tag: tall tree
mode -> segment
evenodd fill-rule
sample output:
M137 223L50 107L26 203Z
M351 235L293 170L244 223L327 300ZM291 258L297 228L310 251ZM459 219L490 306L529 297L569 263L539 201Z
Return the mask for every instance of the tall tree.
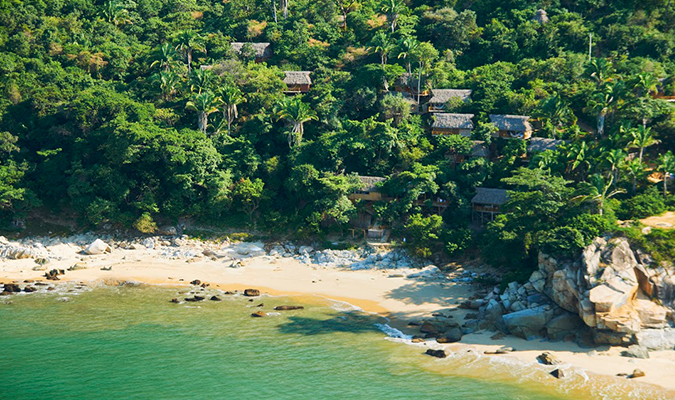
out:
M316 112L307 104L301 101L300 97L295 97L291 98L284 98L277 106L277 117L286 121L291 127L287 135L289 147L297 146L301 143L304 132L304 123L309 121L318 119Z
M245 97L244 99L243 93L236 87L232 85L227 85L220 88L218 94L223 110L223 119L227 122L228 136L231 132L231 125L238 116L238 105L247 101Z
M201 132L205 134L207 133L209 115L217 111L218 98L212 93L208 91L206 91L199 94L193 95L190 101L187 102L186 109L194 111L198 113L198 127Z
M572 201L581 202L585 202L594 204L599 215L604 215L604 207L607 200L621 193L625 193L625 189L617 189L611 190L613 183L613 178L611 175L608 181L599 174L595 174L590 177L589 182L582 182L580 185L580 190L582 194L576 196L571 199Z
M179 33L176 40L177 41L176 48L185 54L188 71L189 74L192 69L191 65L192 63L193 51L201 51L205 52L206 50L202 36L194 30L189 29Z
M666 197L668 193L668 188L667 184L670 179L672 174L675 173L675 156L670 150L666 153L661 155L658 160L658 171L663 173L663 193Z
M644 149L659 143L659 140L655 139L651 131L651 128L646 128L642 126L630 130L629 133L632 139L629 144L629 148L639 148L639 162L642 163L643 161L643 157Z
M398 20L399 16L405 9L405 5L402 0L383 0L379 9L386 15L389 22L391 33L394 33Z
M154 60L151 65L151 68L157 65L166 72L168 72L174 67L176 63L177 53L175 48L167 43L165 43L156 49L153 55Z
M413 59L416 51L419 46L419 42L414 38L409 36L403 38L399 43L398 59L405 59L406 67L408 74L412 74L412 70L411 68Z
M378 32L371 40L369 50L379 53L381 60L381 64L383 71L383 75L384 87L385 91L389 91L388 83L386 73L384 73L387 60L387 55L391 52L394 47L393 43L389 35L388 35L383 32Z

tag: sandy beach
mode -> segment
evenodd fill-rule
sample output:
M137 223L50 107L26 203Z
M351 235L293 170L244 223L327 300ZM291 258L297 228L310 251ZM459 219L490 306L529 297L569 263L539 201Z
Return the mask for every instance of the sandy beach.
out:
M194 257L187 259L169 259L161 255L157 249L140 248L134 249L113 248L112 252L98 255L82 255L82 246L72 243L63 243L49 247L50 254L58 256L46 265L47 269L67 269L75 265L82 268L65 272L60 281L74 281L88 283L103 282L136 281L151 284L186 286L195 279L209 283L211 288L226 290L241 290L247 288L256 288L270 295L318 296L346 302L370 312L375 312L391 319L391 325L409 334L420 334L407 325L408 321L427 316L434 312L452 313L456 321L462 321L468 310L459 309L458 305L473 294L473 284L440 280L428 280L406 277L394 270L369 269L361 270L306 264L293 258L267 255L244 258L240 268L231 268L232 261L211 257ZM454 351L473 349L478 352L491 351L507 346L517 350L506 355L494 355L485 357L507 357L519 360L525 364L537 365L536 357L544 351L550 351L566 364L593 374L615 376L620 373L630 374L636 367L645 372L646 376L633 380L637 384L658 385L675 394L675 351L650 352L651 359L628 358L620 356L620 348L601 347L593 349L583 348L572 342L527 341L510 335L498 340L490 339L494 332L482 332L465 335L459 343L441 345L430 339L425 343L430 347L437 348L444 347ZM0 282L45 281L44 270L36 270L36 260L28 259L0 261ZM448 276L461 273L457 271Z

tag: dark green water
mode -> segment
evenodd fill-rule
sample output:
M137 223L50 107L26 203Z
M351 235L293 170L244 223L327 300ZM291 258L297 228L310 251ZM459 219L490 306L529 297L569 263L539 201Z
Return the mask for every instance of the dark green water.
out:
M248 398L283 399L539 399L574 398L586 394L597 398L605 394L576 382L562 386L540 371L526 377L512 366L496 365L463 354L441 360L422 355L424 348L391 341L374 325L382 320L369 314L339 312L328 302L315 301L304 310L284 312L264 318L250 318L255 305L264 301L266 311L279 304L297 304L297 299L263 297L254 303L240 296L223 296L226 301L172 304L166 300L177 296L177 290L153 287L135 288L100 288L77 295L67 294L71 301L58 301L65 294L35 294L2 299L0 303L2 361L0 365L0 399L133 398L137 399Z

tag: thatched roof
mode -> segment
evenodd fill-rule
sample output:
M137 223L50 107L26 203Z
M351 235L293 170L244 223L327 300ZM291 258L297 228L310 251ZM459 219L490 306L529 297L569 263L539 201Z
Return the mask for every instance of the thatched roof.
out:
M256 53L256 58L264 58L272 56L271 44L267 42L231 42L231 48L237 52L241 52L243 46L248 43L252 46Z
M489 155L488 149L485 145L485 141L472 141L473 146L472 147L471 152L471 156L474 157L488 157Z
M312 83L310 76L311 71L284 71L285 75L283 82L287 85L311 85Z
M383 177L367 176L358 176L358 178L364 186L359 190L369 192L374 192L378 191L378 184L386 180L387 179Z
M508 198L507 191L503 189L485 188L480 187L476 189L476 195L472 198L471 202L475 204L480 204L501 205L507 202Z
M532 127L529 122L530 116L506 115L490 115L489 117L492 123L501 131L506 131L525 132L532 131Z
M527 151L532 153L543 152L549 150L554 150L561 144L565 141L555 139L536 137L532 137L529 141L527 148Z
M473 90L455 89L432 89L432 97L429 101L429 103L436 104L444 104L448 102L451 98L458 98L462 101L466 101L469 100Z
M435 113L434 116L434 121L431 128L446 129L473 129L473 123L471 119L475 116L472 114L465 114L443 113Z
M415 89L417 88L418 80L416 75L412 74L410 74L406 72L407 73L404 73L396 79L395 84L399 86L403 86Z

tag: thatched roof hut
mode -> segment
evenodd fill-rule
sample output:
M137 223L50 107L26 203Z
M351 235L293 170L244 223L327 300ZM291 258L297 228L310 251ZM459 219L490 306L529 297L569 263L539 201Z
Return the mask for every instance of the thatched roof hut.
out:
M550 21L545 10L542 9L538 9L535 14L533 18L533 20L543 25Z
M457 98L462 101L466 101L470 99L473 90L455 89L431 89L432 96L428 103L438 105L443 105L453 98Z
M358 178L362 184L361 192L376 192L379 190L378 185L387 179L383 177L369 176L358 176Z
M536 153L543 152L549 150L554 150L560 145L564 143L563 140L547 138L536 137L532 137L529 141L527 148L528 153Z
M476 195L472 198L471 202L472 204L489 205L495 205L499 206L505 204L508 200L508 196L507 191L503 189L487 188L480 187L476 189Z
M286 85L290 86L303 85L311 85L312 83L310 76L311 71L284 71L285 77L283 81Z
M459 129L472 130L474 126L472 120L474 116L473 114L466 114L444 113L435 113L434 116L434 121L431 128L438 129Z
M471 156L477 158L481 157L486 158L489 156L489 152L485 144L485 141L472 141L473 146L472 147L471 152Z
M531 135L533 128L529 122L530 116L508 115L490 115L489 117L491 121L498 129L498 137L528 139Z
M243 46L247 44L251 45L255 51L255 59L266 59L271 57L272 53L271 44L267 42L231 42L231 48L235 51L239 53L241 52Z

